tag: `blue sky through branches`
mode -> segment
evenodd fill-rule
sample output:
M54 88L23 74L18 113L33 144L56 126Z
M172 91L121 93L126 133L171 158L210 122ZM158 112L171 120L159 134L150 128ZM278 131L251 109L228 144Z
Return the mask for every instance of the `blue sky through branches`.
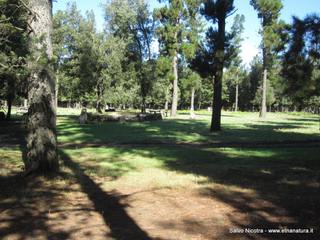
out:
M253 9L253 8L250 4L250 0L235 0L235 4L238 14L244 14L246 18L245 25L244 36L245 40L243 41L242 48L242 58L244 63L248 64L252 59L255 55L259 53L259 46L261 39L258 33L260 27L260 23L257 17L257 13ZM308 14L316 12L319 13L320 7L320 0L307 0L303 1L299 0L283 0L284 7L281 13L281 18L287 22L291 22L292 16L293 15L297 16L302 18ZM105 0L79 0L75 2L83 14L88 10L93 10L96 16L97 28L101 31L104 26L104 21L102 5L107 1ZM67 3L70 1L64 0L59 0L55 2L53 8L54 12L58 10L62 10L66 9ZM157 0L148 0L151 9L161 6L160 5ZM228 26L232 25L232 16L228 21Z

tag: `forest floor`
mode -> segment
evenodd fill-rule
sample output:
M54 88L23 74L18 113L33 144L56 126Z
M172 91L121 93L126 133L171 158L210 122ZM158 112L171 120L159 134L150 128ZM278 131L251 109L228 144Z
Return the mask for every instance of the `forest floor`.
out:
M61 166L60 173L56 176L47 177L21 176L24 150L24 130L20 121L0 124L0 239L126 239L131 240L150 239L169 240L184 239L320 239L320 190L320 136L318 116L298 114L269 114L265 120L260 120L255 113L236 113L224 112L223 117L223 132L210 134L208 130L210 117L208 112L198 112L197 120L190 120L186 112L181 112L179 117L156 122L132 123L107 123L79 125L74 117L77 112L71 113L64 110L59 117L58 125ZM308 234L283 234L266 233L273 229L296 229L314 231ZM253 232L264 230L264 234Z

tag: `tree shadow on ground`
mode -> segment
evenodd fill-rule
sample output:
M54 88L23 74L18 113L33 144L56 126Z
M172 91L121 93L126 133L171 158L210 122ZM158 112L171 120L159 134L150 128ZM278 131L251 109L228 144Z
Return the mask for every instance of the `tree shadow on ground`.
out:
M232 154L227 150L220 149L214 150L205 148L167 147L152 148L143 147L139 148L126 147L118 148L117 156L120 156L125 153L132 153L161 160L168 170L205 177L209 180L199 184L203 184L199 191L200 195L225 203L235 209L234 214L228 216L234 227L243 228L247 227L272 228L286 227L291 228L304 228L314 227L316 234L310 235L301 234L283 235L263 235L264 239L319 239L319 220L320 212L318 205L320 198L319 191L320 181L319 148L301 149L284 149L270 148L248 150L244 148L235 150L244 154ZM78 163L73 161L67 153L61 152L61 157L76 179L80 184L82 190L93 203L95 212L99 212L111 230L110 237L117 239L151 239L126 212L126 205L122 204L121 198L117 193L104 191L84 170ZM135 139L137 134L144 129L146 125L125 124L121 125L105 125L96 127L96 131L92 131L92 125L76 125L76 131L90 136L89 140L94 138L98 141L111 141L115 139L122 139L132 134L130 141ZM286 133L274 131L279 127L295 128L297 124L280 123L275 126L268 124L255 125L248 129L236 129L231 126L226 131L214 136L229 134L236 137L237 141L246 141L250 144L251 138L256 134L265 134L265 139L283 136L287 139L299 139L307 134L291 132ZM5 237L15 231L28 234L23 225L20 231L15 221L20 218L20 213L27 218L33 217L35 213L23 212L31 203L38 202L45 204L58 197L63 190L53 190L54 196L49 190L47 199L45 193L39 193L40 200L36 198L38 194L28 196L27 201L17 213L14 221L7 221L4 233L1 237ZM7 209L11 197L14 204L11 206L20 206L23 198L30 189L41 189L36 181L29 183L17 182L17 186L11 183L15 181L4 179L0 183L0 187L7 188L9 196L0 201L3 205L2 209ZM173 140L178 142L177 134L184 134L195 131L197 127L204 128L205 122L175 121L175 126L171 128L169 123L160 123L156 126L161 133L174 136ZM50 230L46 224L49 219L39 214L35 221L39 221L31 232L36 234L39 229L46 229L53 239L68 239L70 232ZM121 127L120 138L105 138L103 134L107 134L106 129ZM147 129L144 133L144 139L153 140L154 132ZM262 239L259 235L246 235L244 239ZM231 239L230 234L226 233L220 235L220 239ZM10 184L18 189L18 193L10 192ZM151 122L147 127L154 127ZM229 140L229 138L221 138L221 140ZM245 218L237 217L245 214ZM238 239L244 237L239 234ZM118 133L113 129L113 134ZM103 133L97 134L98 130Z
M93 123L82 125L72 119L66 118L58 125L59 138L60 142L64 143L68 142L79 143L121 143L125 144L132 143L141 144L160 143L177 143L182 142L215 143L242 142L253 143L258 141L263 142L278 141L306 141L315 140L320 141L320 131L306 133L289 130L294 129L305 129L304 123L299 121L285 122L272 122L264 121L258 124L245 123L241 125L231 123L223 125L223 131L216 133L210 133L208 122L201 120L176 120L172 119L168 120L152 122L134 123L116 123L112 122L102 123Z
M74 239L79 239L75 236L81 232L88 238L95 236L94 227L91 231L90 226L95 223L91 213L95 213L103 218L105 224L99 227L99 231L104 231L104 237L98 239L113 239L126 240L137 239L146 240L151 239L145 231L141 229L133 219L126 212L126 205L121 203L121 197L115 192L108 193L102 190L98 184L90 177L84 173L84 170L65 153L60 150L60 157L63 162L63 166L68 168L72 171L62 171L57 175L51 176L51 178L39 177L33 175L26 178L18 174L3 176L0 177L0 187L1 191L0 200L0 239L12 238L15 239L51 239L55 240ZM83 197L80 198L76 197L80 192L84 193L92 204L83 203ZM74 186L80 184L80 189ZM92 219L93 223L89 223ZM88 221L87 225L84 221ZM60 226L67 226L64 228Z
M13 176L0 177L0 187L1 191L0 200L0 212L1 216L0 221L0 239L38 239L47 236L47 239L60 240L69 239L70 234L68 232L52 229L48 226L49 216L48 209L55 209L59 206L61 194L61 189L52 186L50 187L43 185L43 181L39 178L26 179L18 175L11 175ZM61 222L64 221L62 213L59 217Z
M109 226L111 231L110 236L115 239L128 240L134 239L138 239L145 240L151 239L145 231L139 227L135 221L129 216L125 209L127 206L122 204L120 201L120 197L115 192L111 193L108 193L102 190L102 188L93 181L89 176L84 173L83 169L66 154L62 151L60 151L60 156L65 166L71 169L81 186L82 191L85 192L93 204L96 211L101 214L107 226Z
M200 188L199 194L220 201L236 209L233 215L228 216L234 228L261 228L265 229L272 228L314 228L315 234L289 234L285 235L267 234L262 236L266 239L319 239L320 235L319 221L320 211L318 204L320 200L320 167L319 160L320 152L319 148L309 149L259 149L253 150L237 149L244 152L244 156L230 154L228 151L198 148L200 149L175 148L169 149L153 148L146 151L123 149L124 152L135 151L139 154L163 160L166 167L170 170L207 177L207 181L203 182L204 187ZM258 235L248 235L246 239L260 239ZM220 239L228 239L232 236L227 232ZM240 219L239 214L247 217ZM306 151L303 155L299 151ZM237 235L240 239L244 235Z
M25 138L24 136L26 132L24 127L22 124L21 119L15 118L9 121L4 121L0 122L0 143L2 147L6 146L12 146L13 144L18 146L21 144L25 144Z

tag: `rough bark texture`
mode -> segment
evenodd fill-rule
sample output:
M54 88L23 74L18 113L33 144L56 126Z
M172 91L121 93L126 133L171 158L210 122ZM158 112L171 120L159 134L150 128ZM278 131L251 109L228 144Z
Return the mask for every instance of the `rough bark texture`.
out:
M222 16L218 21L218 34L217 49L215 53L215 60L217 61L215 65L214 78L213 89L214 87L213 102L213 108L211 126L210 130L213 131L220 131L221 129L221 119L222 97L222 86L223 70L225 54L225 15L224 17Z
M262 92L262 98L260 114L260 118L264 118L266 117L267 107L266 101L267 99L267 70L265 67L263 74Z
M173 69L174 76L173 87L172 107L171 110L171 116L173 116L173 117L177 115L178 97L178 60L176 52L173 57L172 65Z
M29 82L28 101L29 105L28 114L27 158L25 161L26 173L37 171L44 173L56 171L59 168L57 150L56 127L55 89L55 80L50 61L52 57L52 45L51 41L52 23L52 4L51 0L29 0L29 7L33 12L30 16L29 24L33 40L34 40L31 47L34 52L35 60L31 64L32 73ZM43 64L46 60L48 64Z

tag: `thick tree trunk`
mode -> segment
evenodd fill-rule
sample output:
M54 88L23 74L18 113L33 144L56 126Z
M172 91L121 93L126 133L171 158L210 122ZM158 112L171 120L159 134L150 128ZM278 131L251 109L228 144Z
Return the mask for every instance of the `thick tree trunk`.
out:
M239 85L238 74L236 77L236 89L235 104L235 112L239 111L238 110L238 105L239 91Z
M260 114L260 118L265 118L266 116L267 110L267 106L266 102L267 98L267 69L265 68L263 73L263 77L262 92L262 98Z
M177 53L175 53L173 57L172 66L174 75L173 88L172 106L171 107L171 116L175 117L177 115L178 97L178 60Z
M212 115L211 126L210 131L220 131L221 129L221 119L222 97L222 86L223 72L225 53L225 16L223 19L223 17L218 20L218 34L217 49L215 53L215 58L216 62L214 72L214 81L213 85L214 90L213 97L213 110Z
M26 174L35 171L45 173L57 171L59 166L58 161L57 149L56 128L55 88L55 80L50 62L52 55L52 45L51 41L52 25L52 4L51 0L29 0L29 7L32 12L29 23L32 36L34 40L31 47L35 53L35 59L31 64L32 73L29 80L28 103L29 101L28 118L27 155L25 160ZM47 64L42 63L47 60Z
M213 85L214 85L213 104L212 114L211 125L211 132L216 131L220 131L221 129L221 107L222 89L222 84L220 74L217 73L215 76Z

